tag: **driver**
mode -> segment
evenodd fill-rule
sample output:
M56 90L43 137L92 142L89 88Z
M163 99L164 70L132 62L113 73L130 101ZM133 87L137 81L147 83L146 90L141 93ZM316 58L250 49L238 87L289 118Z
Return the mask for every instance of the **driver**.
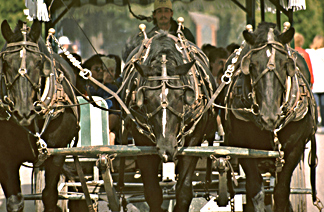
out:
M178 23L172 18L173 15L172 4L171 0L155 0L154 5L153 18L153 22L155 26L147 33L148 38L150 38L154 36L158 31L162 30L167 32L175 36L177 36ZM122 57L123 61L127 61L127 59L129 55L135 47L139 46L139 45L143 39L143 35L144 34L140 33L136 35L129 37L124 48L122 52ZM190 41L195 44L195 39L193 35L189 29L185 27L182 30L182 31L186 39Z
M153 24L156 26L149 32L148 33L148 37L153 37L156 32L157 31L161 30L166 31L171 34L177 36L176 32L177 32L178 27L178 23L173 19L173 15L172 4L171 0L155 0L154 4L153 19ZM195 43L195 39L193 35L189 29L185 27L182 31L187 40L192 41L190 42Z

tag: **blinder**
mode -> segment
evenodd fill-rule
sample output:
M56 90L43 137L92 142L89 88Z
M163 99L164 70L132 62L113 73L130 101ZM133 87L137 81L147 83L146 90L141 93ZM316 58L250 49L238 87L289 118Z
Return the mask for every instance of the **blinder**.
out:
M244 56L241 61L241 69L243 73L243 74L248 75L249 75L249 68L250 64L251 54L248 54Z
M192 105L195 101L196 100L195 96L195 92L193 88L191 88L187 87L186 89L185 87L184 93L184 97L183 97L186 104Z
M4 96L8 95L7 94L6 88L5 77L3 71L3 55L1 55L0 58L0 90L1 88L0 93L0 99L4 99Z
M136 105L141 108L143 106L144 102L144 93L143 89L138 89L136 92L135 97L136 95L135 99Z
M296 72L296 62L290 55L288 58L288 61L286 65L287 73L290 77L294 76Z
M52 66L51 62L49 58L45 57L44 60L45 60L43 66L43 71L42 69L43 75L44 77L48 77L52 71Z

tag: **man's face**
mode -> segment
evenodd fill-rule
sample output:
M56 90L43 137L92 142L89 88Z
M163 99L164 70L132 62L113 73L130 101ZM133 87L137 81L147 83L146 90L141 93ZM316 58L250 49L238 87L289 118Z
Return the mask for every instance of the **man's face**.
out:
M115 74L115 68L113 67L109 67L108 70L105 71L103 75L104 81L102 82L107 83L113 83Z
M102 64L96 63L98 64L93 64L91 67L92 77L99 81L99 82L103 82L103 76L104 70Z
M173 15L173 11L171 9L167 8L160 8L156 10L155 10L153 14L153 18L155 18L157 22L157 26L160 28L162 28L166 26L169 26L171 18Z

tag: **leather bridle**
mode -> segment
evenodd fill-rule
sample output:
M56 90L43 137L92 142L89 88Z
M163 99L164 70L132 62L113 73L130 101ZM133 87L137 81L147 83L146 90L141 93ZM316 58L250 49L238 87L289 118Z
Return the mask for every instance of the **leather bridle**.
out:
M184 118L188 116L186 109L187 105L182 97L182 111L180 112L170 106L169 101L167 97L166 89L181 90L184 92L182 96L184 96L186 90L193 90L192 86L183 82L182 80L182 85L172 85L169 80L181 80L181 77L178 75L168 76L166 72L166 62L162 60L162 76L154 76L142 77L141 84L136 91L137 94L142 93L147 89L152 90L161 90L161 101L159 106L153 111L149 113L143 112L136 107L130 106L130 110L131 110L137 122L142 128L141 133L148 136L153 143L156 143L154 134L150 126L149 121L155 115L162 110L168 110L180 119L181 123L180 130L177 136L178 142L180 146L183 145L184 137L190 133L194 130L196 125L199 121L203 113L200 113L189 130L185 131L187 126L187 122ZM156 86L147 86L146 83L151 81L161 81L161 84ZM201 112L203 104L199 104L200 106L193 111L189 111L193 113L199 111ZM198 99L197 104L201 101ZM138 101L138 97L137 99L134 101Z
M45 58L49 60L45 54L39 51L38 46L37 44L32 42L26 41L21 41L19 42L14 43L10 43L6 46L10 49L8 50L3 51L5 52L1 52L0 56L3 60L4 55L9 53L9 54L17 52L20 52L21 61L20 63L20 67L18 70L16 75L10 83L6 76L3 72L0 73L5 82L6 88L6 89L9 93L11 89L14 84L20 77L24 77L31 84L33 89L37 92L38 94L41 86L40 82L34 83L31 79L28 74L28 71L26 65L26 60L27 52L30 52L40 54L40 56ZM13 103L8 93L8 96L3 99L4 104L5 103ZM20 47L15 49L9 50L13 47ZM6 109L10 110L10 106Z

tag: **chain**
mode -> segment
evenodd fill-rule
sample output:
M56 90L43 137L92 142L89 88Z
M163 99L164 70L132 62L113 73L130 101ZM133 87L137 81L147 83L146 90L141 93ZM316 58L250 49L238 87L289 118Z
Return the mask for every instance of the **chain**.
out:
M284 153L285 152L281 151L282 146L280 142L279 141L277 134L278 131L280 131L276 129L275 131L274 129L274 144L276 149L278 150L279 154L278 158L276 158L275 165L276 169L275 173L276 177L276 183L278 180L278 172L281 172L285 163L285 159L283 159L284 157Z
M224 74L221 78L222 83L229 84L231 82L231 78L235 69L235 65L237 62L239 58L239 57L241 54L244 47L245 41L243 41L242 44L239 49L235 50L235 56L232 58L231 63L232 64L228 65L226 70Z
M234 198L231 198L230 200L230 204L231 212L235 212L235 203Z
M86 81L90 75L91 78L92 74L91 71L87 69L83 69L81 65L81 62L76 59L73 55L62 46L54 35L55 31L55 30L51 28L48 33L47 39L46 41L46 45L49 50L51 53L53 52L50 44L50 39L51 37L54 41L63 52L73 65L74 66L80 70L80 71L79 75L85 79Z

